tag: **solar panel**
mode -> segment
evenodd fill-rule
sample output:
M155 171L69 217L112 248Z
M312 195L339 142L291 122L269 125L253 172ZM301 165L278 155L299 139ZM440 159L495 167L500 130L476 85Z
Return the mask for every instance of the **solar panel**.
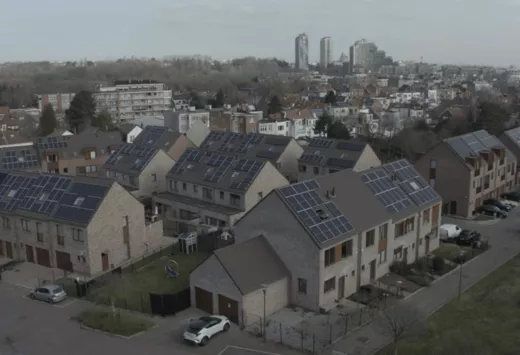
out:
M249 133L243 140L237 149L237 153L244 153L248 151L253 145L258 144L262 141L263 137L263 135L254 133Z
M39 150L44 151L57 149L66 148L68 145L68 141L70 138L70 136L54 136L50 137L43 137L36 140L36 144Z
M267 145L284 146L288 144L290 140L291 139L287 137L271 136L266 136L264 142Z
M59 202L57 210L53 215L55 218L82 223L88 223L92 217L105 196L109 186L105 186L85 183L72 183L72 186L68 192L64 192L62 197ZM77 204L78 197L82 197L83 199L81 203Z
M309 146L314 147L318 147L327 148L331 147L331 145L335 142L332 140L321 138L315 138L310 141Z
M310 163L323 164L325 160L325 159L322 155L316 154L304 154L299 158L300 162Z
M202 151L199 149L187 149L181 156L178 160L174 166L171 171L172 174L181 174L186 170L185 167L185 163L188 162L199 162L206 156L206 152Z
M280 152L268 151L260 151L256 153L256 155L258 158L262 158L266 159L275 160L279 158L281 153Z
M217 132L213 131L208 134L208 135L204 140L199 148L204 149L208 149L213 143L221 140L226 136L227 132Z
M354 167L356 162L351 160L346 159L334 158L329 158L327 161L327 166L336 167L347 169L351 169Z
M20 150L8 150L4 151L4 155L1 160L2 166L1 165L2 170L19 170L35 168L39 167L40 165L37 155L35 151L31 149L22 149Z
M336 146L337 149L345 150L350 151L361 151L365 148L365 144L358 142L338 142Z
M230 188L241 190L245 190L249 187L256 177L264 165L264 162L257 160L243 159L239 159L235 164L233 170L246 173L241 176L235 177L230 185Z
M383 168L393 175L399 180L398 185L410 198L417 206L419 206L436 200L440 198L435 191L406 160L401 160L384 165Z
M311 180L284 187L279 190L285 200L290 208L300 219L316 242L321 244L355 230L352 225L333 202L325 202L320 195L319 190L319 185L316 180Z
M400 212L413 205L413 203L405 192L395 184L384 169L380 168L361 175L362 180L372 191L375 195L390 213Z
M134 145L149 146L153 146L156 141L169 129L163 126L146 126L141 132L134 140L133 143Z
M208 161L208 165L213 165L213 168L207 170L203 178L205 181L214 182L218 182L222 177L230 166L234 159L232 156L222 155L213 155L210 159L211 164Z

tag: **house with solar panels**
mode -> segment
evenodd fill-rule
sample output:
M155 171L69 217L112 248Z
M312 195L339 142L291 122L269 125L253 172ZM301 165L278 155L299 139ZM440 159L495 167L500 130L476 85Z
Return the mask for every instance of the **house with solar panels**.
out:
M40 161L38 157L38 153L35 148L33 142L28 142L26 143L12 144L0 146L0 161L1 159L0 171L6 172L16 170L31 171L36 172L40 171L41 167Z
M508 148L515 157L517 161L520 160L520 127L518 127L513 129L505 131L499 138L502 143ZM518 163L515 169L509 172L514 172L515 176L514 182L508 186L508 190L514 190L520 186L520 174L518 174Z
M74 176L103 176L102 167L112 152L116 150L119 145L123 143L121 136L118 132L104 132L97 129L89 129L77 135L57 136L50 136L38 138L35 142L34 145L38 153L38 157L41 163L41 172Z
M105 177L113 179L128 190L135 196L139 198L144 197L151 197L152 194L167 191L166 175L174 165L175 161L161 149L144 147L133 144L126 143L121 145L112 154L103 166L105 173Z
M52 268L57 268L70 272L90 276L111 270L164 244L162 221L151 222L145 218L145 207L125 189L110 179L23 172L0 173L0 212L2 233L0 235L0 256L29 262Z
M246 214L234 227L235 244L217 251L190 275L193 305L211 313L229 315L238 314L239 323L245 326L263 317L265 292L265 312L268 316L290 305L318 312L336 307L339 301L389 272L390 265L398 260L411 263L429 253L439 245L438 230L440 215L441 198L408 161L402 160L358 172L348 169L276 189ZM251 267L251 262L260 254L267 263L258 262L261 267Z
M445 139L423 156L415 163L415 167L429 183L443 198L443 205L442 210L443 214L471 217L477 207L481 206L485 200L492 198L499 198L502 193L507 192L516 188L515 182L517 166L517 158L505 144L496 137L483 130Z
M132 144L143 148L156 149L161 149L175 161L179 159L186 149L191 148L195 148L195 145L186 136L167 127L161 126L146 126L139 135L136 136Z
M381 165L379 158L368 144L360 141L351 141L322 138L313 138L300 157L298 161L298 181L302 181L313 178L317 176L324 175L347 169L351 169L355 171L360 171Z
M180 233L185 232L203 230L207 231L219 228L231 227L246 213L274 189L288 184L287 180L268 160L254 159L206 151L199 149L188 149L176 163L166 176L168 186L166 192L153 195L153 201L165 220L165 224L169 222L168 227Z
M246 134L242 133L211 131L200 146L200 149L211 152L256 160L261 160L268 161L279 170L282 175L289 181L296 181L298 173L298 165L297 161L304 149L291 137L268 135L253 133Z

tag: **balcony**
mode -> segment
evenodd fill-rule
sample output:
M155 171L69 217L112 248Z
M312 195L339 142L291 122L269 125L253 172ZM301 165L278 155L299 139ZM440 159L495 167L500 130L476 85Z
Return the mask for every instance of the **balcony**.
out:
M490 185L489 183L485 184L484 185L484 190L485 190L489 189Z
M477 194L482 192L482 187L480 186L476 188L476 192Z
M57 244L61 246L64 246L64 236L62 235L57 235Z
M38 242L42 243L44 242L44 238L43 233L38 232L36 233L37 241Z
M506 177L506 175L502 175L500 178L501 181L504 181Z

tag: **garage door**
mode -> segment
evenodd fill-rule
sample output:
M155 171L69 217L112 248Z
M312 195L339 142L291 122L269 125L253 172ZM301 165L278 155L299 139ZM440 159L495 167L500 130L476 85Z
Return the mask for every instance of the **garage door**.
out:
M40 265L48 267L51 267L49 251L45 249L37 248L36 246L35 250L36 250L37 263Z
M212 293L197 287L195 287L195 297L196 307L210 314L213 314L213 306Z
M233 322L237 324L239 323L238 301L233 300L221 295L218 296L219 300L219 314L227 317Z
M72 265L69 253L62 252L60 251L56 251L56 264L58 268L64 270L72 272Z

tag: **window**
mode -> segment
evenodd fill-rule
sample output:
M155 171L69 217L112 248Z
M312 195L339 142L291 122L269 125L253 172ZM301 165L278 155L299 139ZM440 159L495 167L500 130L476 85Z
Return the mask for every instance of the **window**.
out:
M431 179L435 179L436 177L436 160L430 160L429 178Z
M90 150L89 155L90 160L92 160L96 159L96 153L95 151L91 151Z
M379 227L379 240L386 240L388 236L388 224L385 224Z
M63 246L64 244L64 236L62 235L57 235L57 244Z
M307 166L302 164L300 164L299 167L299 172L306 172L307 170Z
M207 225L216 226L225 226L225 222L215 218L208 216L206 216L205 219Z
M85 169L86 173L93 173L97 172L97 166L95 165L89 165L85 166Z
M72 239L75 241L83 243L84 242L83 233L82 235L82 230L80 229L75 228L71 228L72 232Z
M335 249L334 247L326 250L325 249L324 260L324 266L327 267L335 263Z
M388 251L384 250L380 252L379 253L379 264L382 264L386 262L387 260L387 252Z
M21 219L21 224L22 230L28 232L29 230L29 221L26 219Z
M400 260L402 257L403 251L403 247L399 247L395 249L394 250L394 260Z
M220 191L219 196L220 194L220 199L224 199L225 197L225 195L223 191Z
M84 197L77 197L74 202L73 205L76 206L81 206L85 199Z
M203 198L207 200L213 200L213 190L208 188L203 188Z
M2 217L3 223L3 229L8 230L12 229L11 228L10 219L9 217Z
M302 278L298 278L298 291L299 293L306 294L307 292L307 280Z
M66 174L68 173L68 168L63 168L63 173Z
M401 222L395 225L395 238L403 236L405 233L405 222Z
M353 240L351 239L341 244L341 252L342 258L346 258L352 256L353 252Z
M366 233L366 241L365 245L367 248L374 245L375 243L375 229L372 229Z
M64 240L63 229L61 225L57 224L56 225L56 229L57 241L58 245L64 245Z
M155 182L157 181L157 175L156 174L152 174L152 181Z
M335 284L336 279L337 278L333 277L324 282L324 293L326 293L335 289L336 283Z
M426 224L430 222L430 209L426 209L428 210L423 211L423 224Z
M415 226L415 218L413 217L411 218L410 218L405 221L406 229L405 228L406 232L404 233L408 233L413 231Z
M198 186L197 185L193 185L193 193L197 194L198 192Z
M241 200L241 199L240 195L232 194L231 192L230 197L230 204L236 206L240 206Z
M436 161L435 159L431 159L430 162L430 169L436 169Z
M183 183L183 191L186 191L187 189L187 184L185 183Z
M313 167L313 171L314 175L319 175L319 167Z

